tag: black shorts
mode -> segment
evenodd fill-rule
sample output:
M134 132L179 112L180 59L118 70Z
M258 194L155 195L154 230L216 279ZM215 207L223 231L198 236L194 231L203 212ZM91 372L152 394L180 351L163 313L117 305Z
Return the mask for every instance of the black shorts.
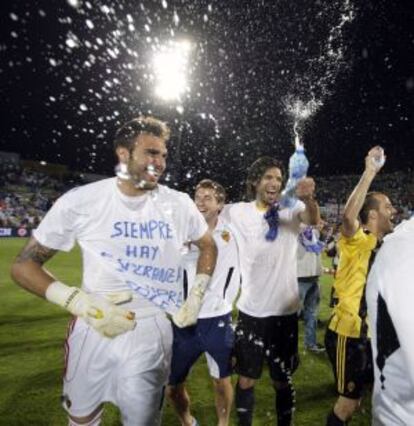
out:
M283 316L274 316L261 318L250 316L240 311L237 322L236 330L234 354L235 358L235 369L236 373L242 376L254 379L259 379L262 373L264 359L268 362L270 377L275 381L286 382L297 368L299 363L298 350L298 317L296 313L291 315Z
M352 399L361 399L364 389L373 384L373 375L372 354L370 340L367 338L355 338L343 336L336 333L328 328L325 337L325 344L328 356L332 365L334 376L336 381L337 391L339 395Z

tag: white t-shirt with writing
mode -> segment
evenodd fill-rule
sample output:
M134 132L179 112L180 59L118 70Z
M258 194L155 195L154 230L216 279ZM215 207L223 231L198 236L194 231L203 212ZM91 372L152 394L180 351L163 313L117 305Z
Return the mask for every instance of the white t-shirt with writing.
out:
M82 288L87 292L102 293L133 290L139 301L139 307L157 306L169 312L174 312L182 303L181 283L182 279L182 249L184 242L198 240L207 232L208 228L204 218L188 195L161 185L141 196L129 197L120 192L117 183L117 178L106 179L71 190L58 199L33 234L39 243L53 249L67 251L71 250L76 241L82 250L83 270Z
M264 217L264 212L258 209L255 202L242 202L225 206L223 214L235 230L239 251L242 281L241 288L241 295L237 303L238 309L251 316L260 317L288 315L296 312L299 308L299 299L297 277L297 251L299 228L298 214L306 209L303 202L297 200L293 208L282 208L279 212L280 224L278 228L278 237L273 241L266 241L265 236L270 227Z
M398 226L393 233L384 238L384 242L377 255L368 277L366 295L370 326L374 368L373 415L373 425L377 426L402 425L414 425L414 217Z
M234 300L237 296L240 284L240 275L237 244L231 227L227 224L219 217L217 225L213 232L213 237L216 243L218 251L217 261L214 272L203 299L203 303L199 314L199 318L208 318L225 315L231 312ZM196 269L199 250L194 244L190 244L188 251L184 256L183 261L183 265L188 286L188 291L190 291L196 275Z

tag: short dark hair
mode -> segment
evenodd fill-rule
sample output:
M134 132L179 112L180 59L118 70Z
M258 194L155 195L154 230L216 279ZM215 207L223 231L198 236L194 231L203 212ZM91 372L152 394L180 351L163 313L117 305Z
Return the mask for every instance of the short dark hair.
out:
M140 134L145 133L159 137L167 141L170 136L170 129L166 124L160 120L150 116L140 116L122 125L116 132L114 142L114 147L115 151L119 147L126 147L129 151L133 149L137 138Z
M196 186L195 191L202 188L205 189L212 189L214 192L214 194L218 203L224 203L226 198L226 194L225 190L223 186L217 182L210 179L202 179Z
M284 177L284 171L282 163L280 161L268 156L259 157L249 168L246 183L246 187L247 195L250 199L254 199L256 196L256 186L266 172L268 170L272 168L278 168Z
M379 203L378 196L383 194L379 192L369 192L366 197L363 205L359 214L360 222L365 225L368 223L369 216L369 212L372 210L378 210L379 208Z

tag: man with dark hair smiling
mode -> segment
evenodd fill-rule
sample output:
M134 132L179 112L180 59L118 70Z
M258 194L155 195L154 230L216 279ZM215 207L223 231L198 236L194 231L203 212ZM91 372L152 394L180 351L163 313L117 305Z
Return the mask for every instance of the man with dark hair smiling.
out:
M269 157L261 157L253 163L249 170L247 180L247 193L252 201L233 204L225 207L223 214L235 230L239 250L242 281L241 295L237 304L239 315L236 330L235 355L236 361L236 371L239 375L236 391L236 406L239 425L247 426L252 424L254 404L254 388L256 380L260 378L264 361L268 362L270 374L276 394L275 406L279 426L287 426L292 424L294 405L294 393L291 376L298 366L298 318L299 298L296 271L296 255L300 222L315 225L319 222L319 207L313 196L316 185L311 177L299 180L296 189L297 200L289 208L279 203L283 180L283 169L278 161Z

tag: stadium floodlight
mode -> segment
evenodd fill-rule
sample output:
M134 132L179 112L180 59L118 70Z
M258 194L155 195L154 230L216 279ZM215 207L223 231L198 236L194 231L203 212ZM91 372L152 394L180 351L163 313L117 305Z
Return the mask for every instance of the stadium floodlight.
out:
M187 75L189 64L190 54L192 46L188 40L172 41L161 47L156 53L153 61L155 74L156 84L155 94L163 100L170 101L179 100L181 95L189 90L187 83Z

